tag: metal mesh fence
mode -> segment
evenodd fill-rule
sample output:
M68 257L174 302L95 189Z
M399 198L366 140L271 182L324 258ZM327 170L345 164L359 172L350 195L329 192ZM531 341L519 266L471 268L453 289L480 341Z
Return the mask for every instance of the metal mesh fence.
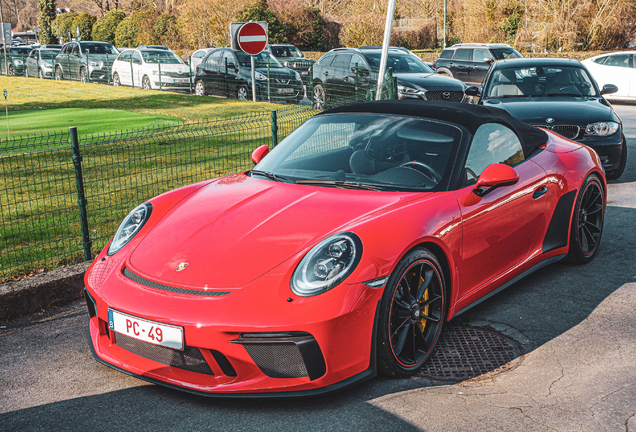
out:
M88 236L92 245L91 256L103 248L125 215L138 204L152 197L184 185L248 169L252 166L250 155L255 148L263 144L272 145L286 136L304 121L314 115L317 111L299 107L289 107L284 109L228 119L192 123L175 127L159 127L115 134L80 136L79 141L87 217ZM83 261L85 254L73 161L69 134L52 134L0 142L0 281Z

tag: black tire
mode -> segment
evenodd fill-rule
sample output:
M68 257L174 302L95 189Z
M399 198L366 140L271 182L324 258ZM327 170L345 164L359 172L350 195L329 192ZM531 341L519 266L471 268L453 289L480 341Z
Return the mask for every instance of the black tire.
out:
M204 96L206 95L205 88L204 84L202 80L198 80L195 84L195 95L200 96Z
M601 181L596 174L592 174L585 179L578 193L573 213L570 232L570 243L568 257L568 261L577 264L587 264L596 256L602 236L603 228L605 205L604 207L605 200L604 193Z
M326 109L326 92L322 84L315 84L313 92L314 92L314 108L320 110Z
M444 276L438 260L427 248L417 248L406 254L398 264L387 283L380 306L377 333L378 371L385 375L395 377L407 377L413 375L430 357L439 339L446 315L446 300Z
M150 90L152 89L150 80L149 80L148 76L144 76L142 79L142 88L145 90Z
M622 136L622 146L621 157L618 168L614 170L606 172L606 178L609 180L615 180L621 177L626 167L627 153L627 145L626 140L624 136Z
M8 75L11 76L16 76L16 71L15 67L11 64L9 64L8 69Z
M242 100L248 100L249 91L248 90L247 86L243 85L242 85L237 88L237 99Z
M58 81L60 81L64 79L62 71L60 67L57 67L55 71L55 79Z
M80 82L85 83L89 82L88 81L88 77L86 68L81 68L80 71Z
M113 86L121 86L121 82L118 73L115 72L113 75Z

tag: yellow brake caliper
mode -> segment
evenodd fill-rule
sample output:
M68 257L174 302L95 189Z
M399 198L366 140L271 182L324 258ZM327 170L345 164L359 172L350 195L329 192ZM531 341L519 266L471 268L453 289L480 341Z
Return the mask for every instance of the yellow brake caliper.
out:
M427 320L422 316L428 316L429 310L429 306L427 306L422 310L421 315L418 321L418 324L422 332L423 332L427 324ZM429 298L429 288L427 287L422 298L419 302L421 303L425 303ZM421 286L424 281L424 280L421 276L420 279L418 286L418 291Z

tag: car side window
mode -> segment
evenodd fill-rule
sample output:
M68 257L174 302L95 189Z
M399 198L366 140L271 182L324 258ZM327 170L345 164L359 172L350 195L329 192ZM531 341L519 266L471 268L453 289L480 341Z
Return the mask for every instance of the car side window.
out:
M333 62L332 67L340 70L349 68L348 67L352 56L351 54L338 54Z
M204 56L205 52L201 51L197 51L199 52L195 52L192 56L192 58L200 58Z
M617 54L613 55L610 55L605 62L604 65L608 66L623 67L629 67L629 54Z
M451 59L453 55L454 51L450 49L444 49L441 53L439 57L439 58L444 59Z
M485 59L489 59L493 60L493 58L489 50L479 48L481 49L474 49L473 54L473 60L479 62L485 61L483 60Z
M223 54L223 50L218 50L220 51L215 51L210 55L206 58L206 64L210 67L217 65L218 65Z
M132 60L134 64L141 64L142 62L141 56L139 52L135 51L134 51L132 55Z
M121 61L129 61L131 60L132 52L130 51L124 51L120 56L118 60Z
M473 137L465 166L467 175L465 180L465 184L469 184L475 181L487 166L494 163L500 163L512 166L524 161L525 158L521 144L517 136L512 130L505 126L497 123L486 123L479 127Z
M593 62L600 64L604 64L607 60L610 57L608 56L604 56L602 57L598 57L600 58L593 59Z
M79 51L78 46L77 44L73 44L71 47L71 54L75 54L79 55Z
M352 72L356 67L359 71L361 70L368 71L368 68L364 60L361 56L356 54L351 57L350 65Z
M317 63L321 65L322 66L329 66L332 62L335 56L336 55L328 55L323 57L317 62Z
M225 51L223 54L223 58L221 62L222 65L225 65L226 60L228 68L232 68L236 67L237 63L237 62L233 54L229 51Z
M473 50L471 49L461 49L461 48L456 50L454 58L456 60L472 60L472 54Z

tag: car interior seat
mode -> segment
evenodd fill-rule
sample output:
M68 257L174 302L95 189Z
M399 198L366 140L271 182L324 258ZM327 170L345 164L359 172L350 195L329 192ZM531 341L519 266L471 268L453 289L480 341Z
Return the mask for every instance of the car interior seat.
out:
M572 79L570 75L567 71L562 71L556 73L554 77L546 84L546 95L570 94L581 95L581 91L577 88Z
M502 69L499 73L497 79L497 84L491 90L489 96L494 97L508 96L523 95L523 93L515 83L516 79L514 70L510 70Z

